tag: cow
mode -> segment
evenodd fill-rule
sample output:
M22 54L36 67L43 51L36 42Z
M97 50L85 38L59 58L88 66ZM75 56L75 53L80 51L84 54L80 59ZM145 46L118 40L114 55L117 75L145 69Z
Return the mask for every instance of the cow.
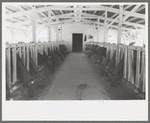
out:
M110 82L111 82L111 86L114 87L117 85L118 85L119 81L122 77L123 75L124 61L124 57L123 57L119 64L113 69L115 70L113 70L109 73L107 77Z
M115 65L116 51L113 55L113 56L104 69L105 73L107 79L109 79L109 77L107 77L112 71L113 69L114 71Z
M99 45L96 45L92 44L94 45L88 44L87 44L85 49L87 50L91 50L90 51L88 55L88 59L89 58L93 55L94 55L95 61L95 63L100 63L99 64L102 62L102 58L105 57L106 57L106 48L98 46ZM97 61L98 61L99 62L97 62Z
M60 52L63 52L61 53L65 56L69 53L67 48L64 44L60 44L59 46Z
M55 55L56 55L63 61L64 61L64 57L62 53L59 51L57 47L53 49L55 50L54 51Z
M105 68L108 63L109 63L110 59L110 53L109 51L105 58L104 55L101 63L99 63L99 67L101 71L101 75L105 75Z

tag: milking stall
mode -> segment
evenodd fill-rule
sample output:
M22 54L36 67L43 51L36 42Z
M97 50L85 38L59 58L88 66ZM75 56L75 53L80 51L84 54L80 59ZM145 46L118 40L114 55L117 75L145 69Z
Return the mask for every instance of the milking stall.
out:
M136 3L130 4L126 3L122 4L105 4L101 3L97 4L83 4L79 3L67 4L36 4L32 3L26 4L24 3L20 4L10 3L3 6L4 15L5 39L5 65L5 99L8 101L23 100L21 101L30 100L145 100L146 96L146 49L147 45L146 28L146 5L141 3Z

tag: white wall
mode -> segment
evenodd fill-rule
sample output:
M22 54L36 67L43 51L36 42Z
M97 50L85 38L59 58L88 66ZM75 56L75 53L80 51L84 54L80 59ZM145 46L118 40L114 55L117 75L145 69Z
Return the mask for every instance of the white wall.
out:
M85 34L87 38L87 42L91 40L88 39L89 35L92 35L93 37L92 43L93 41L97 42L97 31L98 30L94 29L94 37L93 34L93 25L90 25L78 23L73 23L71 24L66 24L62 25L62 40L65 41L69 42L70 46L70 50L72 50L72 34L75 33L83 33L83 47L84 45L84 40ZM103 28L104 27L100 28L99 35L99 42L103 42L103 38L104 32L103 33ZM84 47L83 48L84 50Z

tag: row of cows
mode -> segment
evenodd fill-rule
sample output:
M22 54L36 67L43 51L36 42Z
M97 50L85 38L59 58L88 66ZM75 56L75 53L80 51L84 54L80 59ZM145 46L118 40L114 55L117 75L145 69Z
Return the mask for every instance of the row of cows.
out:
M65 58L68 54L69 53L67 48L64 44L60 44L62 45L59 45L59 50L57 47L52 49L48 48L48 56L43 49L43 54L38 53L38 68L36 65L31 56L31 51L29 51L29 72L26 67L26 62L24 65L23 61L19 55L20 54L16 54L17 56L17 82L9 87L8 85L7 78L6 81L6 100L12 100L10 99L17 100L25 100L30 99L34 97L45 87L50 83L50 79L47 78L50 76L50 75L55 73L55 70L61 61L64 61ZM12 53L12 49L11 52L11 61L13 56Z
M123 54L121 58L120 56L120 61L117 66L115 66L116 54L116 49L112 57L110 58L111 51L110 53L110 50L107 54L107 48L98 46L99 45L91 44L87 44L85 50L90 51L88 52L88 56L90 59L93 55L94 57L96 65L97 63L100 70L100 74L103 76L106 76L107 80L109 81L111 86L114 87L116 87L123 76L124 66L124 56ZM136 57L137 51L135 50L133 50L133 58L132 58L133 60L132 65L133 69L131 70L135 71L133 73L135 74L136 68ZM134 81L135 79L135 75L134 76Z

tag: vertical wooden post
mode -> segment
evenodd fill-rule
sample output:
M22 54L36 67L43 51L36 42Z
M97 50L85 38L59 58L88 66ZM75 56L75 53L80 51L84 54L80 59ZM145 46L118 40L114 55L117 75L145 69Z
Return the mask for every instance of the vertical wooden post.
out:
M104 41L102 42L107 42L108 37L107 34L107 7L105 7L105 15L104 28Z
M8 83L9 88L11 85L11 61L12 63L11 58L10 48L6 48L6 62L7 68L6 66L7 71L6 75Z
M107 55L109 51L109 44L106 44L106 49L107 47L106 54Z
M22 58L21 51L21 46L17 48L19 48L19 54L20 58Z
M61 23L61 42L62 40L62 21Z
M99 20L100 22L99 17L97 20L98 22L97 26L98 24L97 29L97 45L99 41Z
M112 58L113 54L112 48L112 44L110 44L110 60Z
M94 27L95 24L93 22L93 42L94 40L94 35L95 25ZM91 42L91 41L90 40L90 42Z
M41 54L41 42L39 45L39 52L37 52Z
M127 74L126 76L127 72L127 46L124 46L124 78L127 78Z
M43 43L43 50L45 53L45 43ZM43 52L43 54L44 54L44 53Z
M13 84L15 84L17 80L17 63L16 52L16 48L15 46L12 50L13 52L12 51L13 58L12 56L13 68Z
M41 47L41 53L43 56L44 45L42 42Z
M37 55L39 51L39 43L37 43Z
M125 50L123 46L121 48L121 60L123 58Z
M59 41L59 29L57 25L56 34L56 41Z
M23 46L23 62L25 66L25 57L26 59L25 54L25 46Z
M142 77L142 83L143 81L142 86L142 92L145 93L145 76L146 78L145 74L146 70L145 65L146 60L145 62L145 51L142 51L142 66L141 73L143 74Z
M134 81L134 72L135 72L133 68L133 63L132 65L133 61L133 50L132 49L130 55L131 55L130 68L130 72L131 70L130 75L130 80L131 84L132 84L136 83Z
M27 69L29 72L29 46L31 45L27 45L26 49L27 47Z
M95 38L95 42L97 40L97 36L96 38L97 34L96 25L96 23L94 23L95 31L95 35L96 33Z
M131 50L130 55L130 82L131 84L135 84L134 78L134 74L135 72L133 68L133 50Z
M119 44L121 42L121 38L122 24L122 19L123 13L122 15L123 11L123 7L124 6L120 5L120 9L119 18L119 23L118 34L117 38L118 36L117 40L117 44ZM117 47L116 52L117 50L116 55L116 61L115 66L117 66L119 62L119 55L120 55L119 51L119 47Z
M121 55L121 48L119 44L118 46L118 65L120 63Z
M139 78L140 64L140 50L137 50L137 54L136 65L136 78L135 85L138 89L139 87Z
M46 47L46 53L48 56L48 48L47 44L48 46L47 41L45 45Z
M33 43L35 44L34 47L34 54L33 58L36 65L37 66L38 66L37 59L37 51L36 38L36 27L35 14L35 5L32 5L32 33Z
M130 81L131 75L131 54L132 50L128 48L128 81Z
M48 40L51 41L51 6L49 6L48 13L48 19L49 17L48 24L48 31L49 29L48 34Z
M32 45L31 47L29 43L29 51L31 54L32 59L33 58L33 54Z

